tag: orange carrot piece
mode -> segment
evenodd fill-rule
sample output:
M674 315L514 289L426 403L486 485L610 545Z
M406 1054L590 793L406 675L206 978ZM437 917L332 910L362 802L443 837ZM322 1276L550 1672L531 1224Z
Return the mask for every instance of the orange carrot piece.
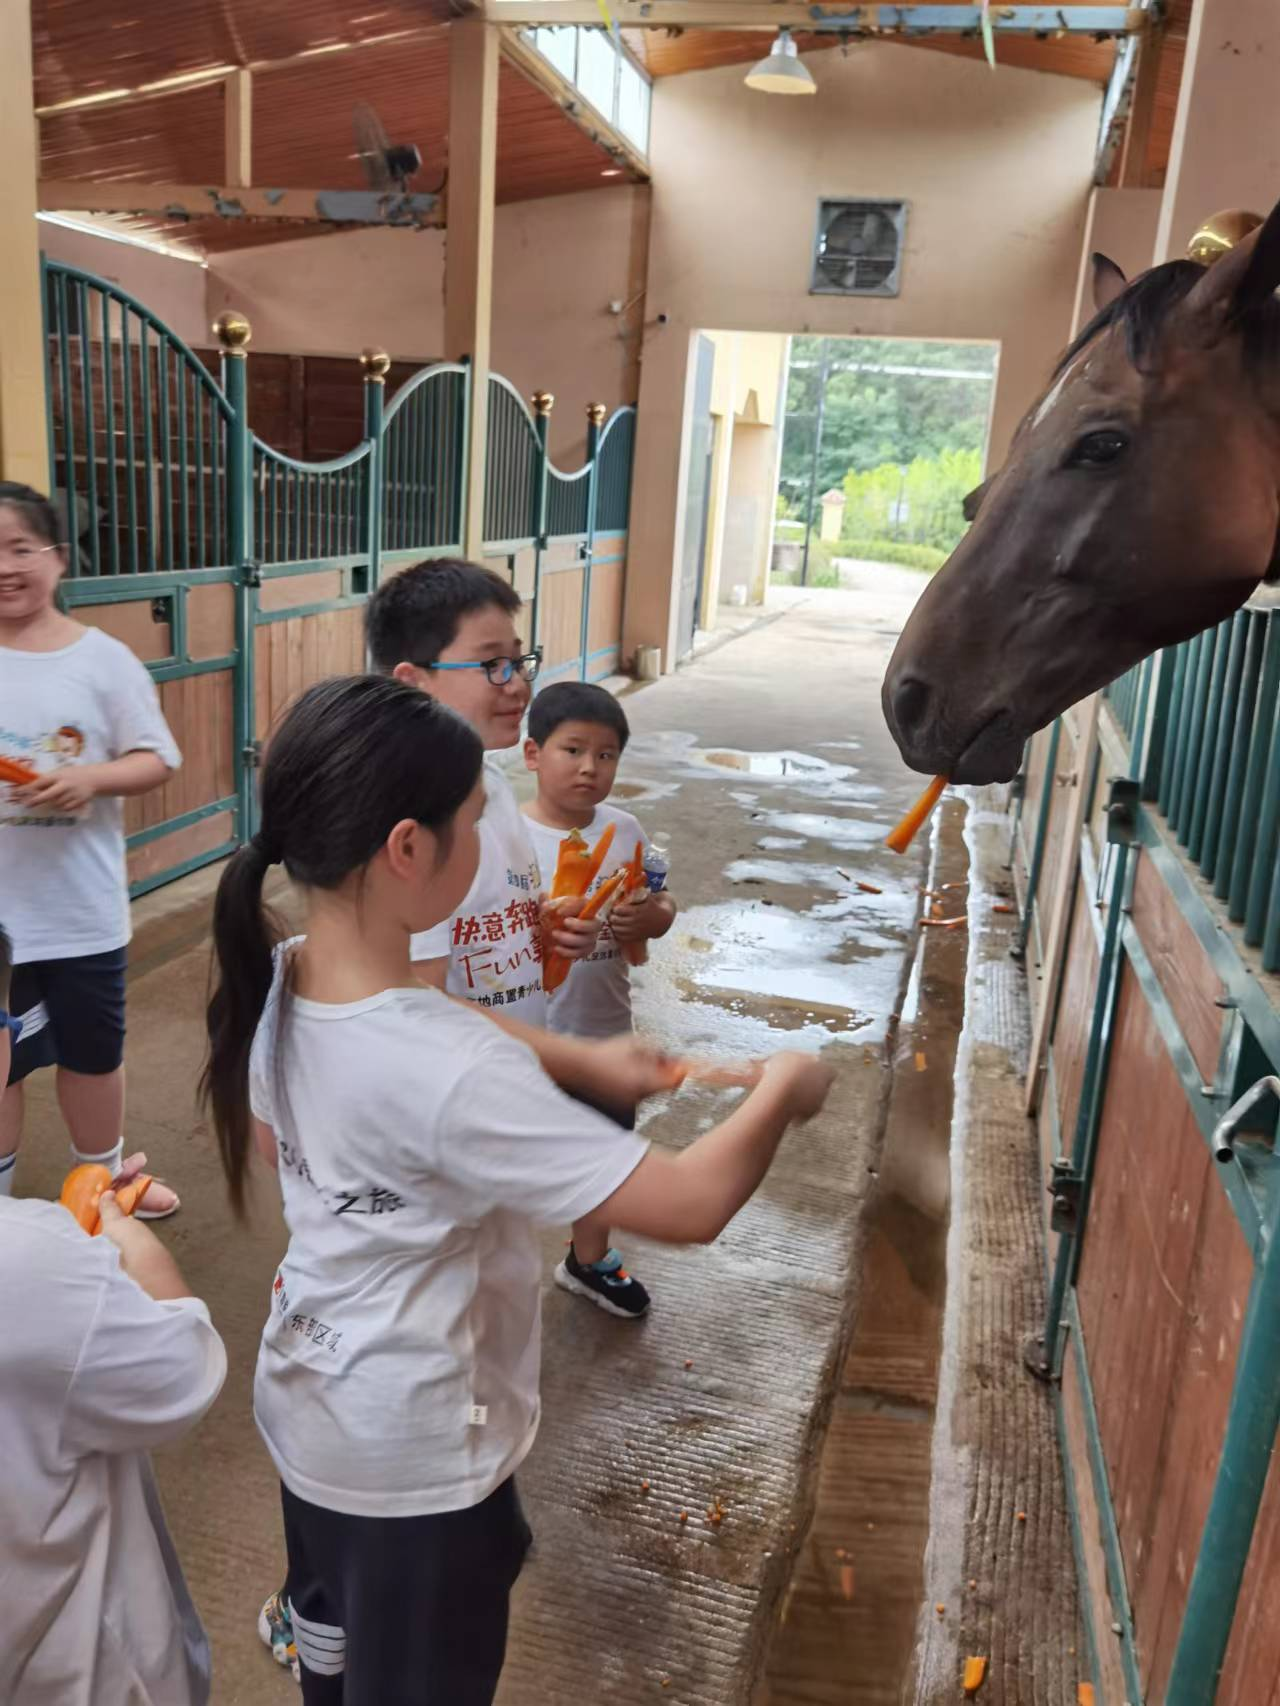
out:
M0 755L0 782L21 786L28 786L39 780L38 773L31 767L22 762Z
M901 855L905 852L934 808L947 784L946 776L936 776L916 803L887 837L886 842L890 849Z
M624 868L611 876L589 900L577 916L583 919L592 919L614 897L625 878L626 872ZM549 995L561 986L567 977L572 963L553 950L545 955L543 966L543 991Z
M587 874L591 863L591 851L580 831L574 829L559 843L556 867L550 893L552 899L581 897L591 885Z
M589 892L592 884L601 870L613 840L616 826L611 822L606 827L599 839L589 861L586 887L582 892Z
M963 1687L966 1698L974 1698L986 1679L987 1661L984 1656L966 1657L963 1674Z
M82 1228L92 1237L102 1232L99 1205L103 1193L112 1186L112 1178L107 1168L99 1164L89 1163L75 1167L65 1178L59 1200L73 1215ZM139 1174L122 1182L118 1189L117 1201L123 1213L131 1215L152 1182L151 1176Z

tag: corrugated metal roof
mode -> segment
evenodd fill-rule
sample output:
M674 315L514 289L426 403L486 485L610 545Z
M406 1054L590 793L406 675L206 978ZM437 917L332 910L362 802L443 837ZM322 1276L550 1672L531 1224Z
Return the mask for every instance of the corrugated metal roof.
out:
M253 181L258 187L359 188L366 182L355 149L351 112L359 102L374 106L391 141L416 144L425 161L415 187L432 190L445 174L448 139L448 28L435 20L448 14L448 0L400 0L390 6L356 0L221 1L221 5L153 0L37 0L37 85L43 105L230 63L277 61L334 39L364 40L368 45L260 68L253 83ZM100 105L76 105L41 117L41 177L160 184L217 185L224 174L224 84L215 81ZM496 196L506 202L617 184L613 161L570 120L549 96L504 62L500 74ZM179 243L211 251L290 239L316 227L202 219L183 223L147 220L143 226ZM409 28L423 33L382 43L369 38Z

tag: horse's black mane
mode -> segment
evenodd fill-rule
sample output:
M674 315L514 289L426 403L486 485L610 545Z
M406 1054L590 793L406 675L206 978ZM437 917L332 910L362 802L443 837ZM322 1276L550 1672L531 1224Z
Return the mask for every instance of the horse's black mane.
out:
M1135 278L1107 307L1100 311L1069 346L1053 375L1056 379L1086 346L1107 329L1117 326L1123 328L1128 356L1135 367L1142 370L1154 350L1167 317L1204 276L1203 266L1189 260L1177 260L1157 266ZM1238 325L1244 338L1247 365L1255 371L1265 371L1280 364L1280 300L1269 296L1263 304L1239 318Z

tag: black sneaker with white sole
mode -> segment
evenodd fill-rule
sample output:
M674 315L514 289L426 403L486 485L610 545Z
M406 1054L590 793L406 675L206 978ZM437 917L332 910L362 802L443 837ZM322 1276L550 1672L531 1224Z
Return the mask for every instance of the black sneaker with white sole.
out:
M650 1303L649 1295L643 1285L625 1270L619 1252L611 1249L600 1262L581 1265L571 1244L567 1255L555 1270L555 1282L563 1289L586 1298L610 1313L621 1318L639 1319L648 1311Z

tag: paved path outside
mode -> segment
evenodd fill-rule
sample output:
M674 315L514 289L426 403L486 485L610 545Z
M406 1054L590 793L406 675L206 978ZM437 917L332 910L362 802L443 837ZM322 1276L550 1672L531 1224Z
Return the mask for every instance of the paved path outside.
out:
M652 1697L689 1706L743 1706L752 1697L812 1500L819 1448L854 1315L863 1218L881 1141L888 1080L886 1046L908 966L926 847L899 861L882 849L883 834L919 789L901 767L878 714L879 681L894 635L924 581L912 572L884 570L853 591L815 592L677 675L625 695L634 733L619 791L650 829L669 834L681 921L636 980L639 1026L673 1048L738 1055L784 1045L827 1050L840 1076L825 1116L789 1139L766 1186L713 1247L679 1252L627 1243L626 1256L656 1296L646 1323L618 1323L549 1287L545 1309L544 1430L522 1480L539 1543L519 1591L501 1706L575 1706ZM217 1706L265 1706L295 1698L292 1682L272 1669L253 1632L258 1606L283 1569L275 1483L249 1414L255 1346L283 1233L270 1185L260 1190L247 1228L229 1220L209 1136L191 1105L201 1054L208 949L176 932L166 955L150 950L131 986L129 1140L182 1189L186 1207L164 1232L227 1340L232 1372L216 1411L189 1441L160 1455L160 1478L176 1539L215 1648ZM56 1191L65 1153L50 1097L37 1093L17 1187L24 1193ZM714 1120L723 1106L714 1093L686 1091L650 1108L645 1128L656 1141L679 1147ZM547 1275L562 1246L558 1232L546 1240Z

